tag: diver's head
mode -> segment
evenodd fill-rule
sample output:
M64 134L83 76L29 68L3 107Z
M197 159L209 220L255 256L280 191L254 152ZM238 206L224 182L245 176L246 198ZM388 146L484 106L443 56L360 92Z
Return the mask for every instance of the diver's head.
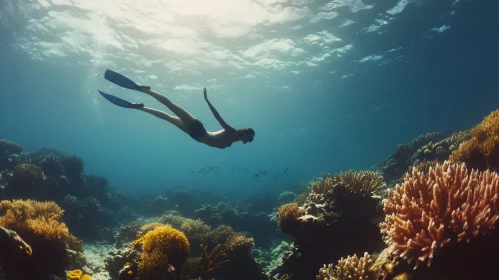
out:
M251 128L244 128L242 129L237 130L237 131L240 136L239 140L240 140L245 144L248 142L252 142L254 138L255 134L254 130Z

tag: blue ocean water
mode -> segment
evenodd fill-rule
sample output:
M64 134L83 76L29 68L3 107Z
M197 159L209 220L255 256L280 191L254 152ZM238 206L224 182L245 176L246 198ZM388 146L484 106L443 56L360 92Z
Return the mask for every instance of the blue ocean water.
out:
M499 39L496 1L435 0L431 1L405 0L370 1L353 0L315 1L311 0L121 1L114 0L98 1L48 0L29 1L1 0L0 8L0 138L18 143L28 152L47 147L53 147L81 157L85 163L85 173L105 176L118 190L144 192L173 187L209 187L246 192L255 192L293 188L324 172L366 169L393 153L397 144L406 142L423 133L473 126L499 105L497 78ZM114 86L103 78L105 69L113 69L165 95L200 119L210 132L221 129L203 99L202 88L207 87L210 100L227 122L237 128L252 127L256 132L255 141L248 144L236 143L223 151L200 144L169 123L141 112L116 107L102 98L96 91L100 89L125 99L168 112L161 104L143 94Z

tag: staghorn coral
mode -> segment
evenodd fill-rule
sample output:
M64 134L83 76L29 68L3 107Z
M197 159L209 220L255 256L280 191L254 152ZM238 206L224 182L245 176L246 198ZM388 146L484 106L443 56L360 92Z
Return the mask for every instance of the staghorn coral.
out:
M419 171L428 172L429 169L439 163L439 161L437 160L434 160L430 161L423 161L417 164L413 165L408 169L411 170L414 168Z
M324 265L319 271L319 275L315 276L317 280L346 280L350 279L367 280L376 279L376 273L372 269L374 261L366 251L363 257L359 258L355 255L340 259L335 267L331 264L327 265L329 266Z
M188 256L190 251L190 244L185 234L169 226L164 225L162 226L158 226L153 230L148 232L141 238L133 242L135 244L141 243L143 252L141 259L138 265L140 271L147 273L153 273L158 270L162 273L169 270L169 265L179 268L184 263Z
M221 267L221 266L226 263L230 261L226 259L221 261L221 258L226 258L226 255L223 249L221 244L218 244L212 251L210 254L207 253L206 246L201 245L201 250L202 254L199 260L200 273L202 278L206 278L213 272Z
M494 171L499 171L499 109L490 114L479 124L471 130L472 137L461 145L451 156L451 160L464 162L470 168L475 168L480 170L491 169Z
M468 242L478 236L491 233L496 222L499 218L499 174L490 171L480 172L476 170L469 172L464 164L458 164L446 161L442 165L438 164L427 173L413 169L411 173L407 173L402 185L397 185L395 190L389 190L388 198L384 200L385 220L380 226L385 241L396 256L404 257L417 268L421 263L430 266L435 255L443 246L447 246L457 242Z
M324 195L330 192L334 186L335 182L334 177L330 174L326 173L324 174L323 174L321 178L318 180L311 181L309 185L310 185L309 189L314 192L318 194L322 194Z

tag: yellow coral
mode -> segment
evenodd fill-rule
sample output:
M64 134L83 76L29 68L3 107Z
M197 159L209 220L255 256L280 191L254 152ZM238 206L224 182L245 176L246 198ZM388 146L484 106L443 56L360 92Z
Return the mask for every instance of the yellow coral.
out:
M134 243L142 243L143 253L141 257L141 261L139 263L139 270L146 272L151 272L155 269L164 270L166 265L172 265L175 267L179 267L184 263L188 256L190 249L190 244L185 234L169 226L164 225L162 226L158 226L153 230L148 232L141 238Z
M65 211L53 202L41 202L27 199L29 200L6 200L0 201L0 226L14 230L22 236L27 233L31 233L42 237L49 240L59 239L63 241L73 249L78 251L82 251L81 246L76 238L70 234L66 225L59 220Z
M67 276L69 280L79 280L83 274L82 270L77 269L75 270L74 270L68 273Z
M462 144L451 156L451 160L454 160L464 162L468 167L476 169L484 170L488 168L495 171L499 170L499 109L490 114L479 124L471 130L472 138Z
M77 269L72 271L67 274L68 280L91 280L92 278L91 276L87 274L83 274L82 270Z

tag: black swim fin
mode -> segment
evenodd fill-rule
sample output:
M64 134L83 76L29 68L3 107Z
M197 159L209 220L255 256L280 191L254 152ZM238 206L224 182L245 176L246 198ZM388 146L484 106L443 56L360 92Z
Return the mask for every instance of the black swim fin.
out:
M132 108L137 109L135 108L140 108L144 107L144 104L142 103L132 103L125 100L121 99L117 97L103 92L99 90L99 93L105 98L112 103L118 106L125 108Z
M150 89L150 87L148 86L141 86L137 84L127 77L121 74L108 69L107 69L104 76L107 80L113 83L122 87L134 90L138 90L140 91L144 89Z

